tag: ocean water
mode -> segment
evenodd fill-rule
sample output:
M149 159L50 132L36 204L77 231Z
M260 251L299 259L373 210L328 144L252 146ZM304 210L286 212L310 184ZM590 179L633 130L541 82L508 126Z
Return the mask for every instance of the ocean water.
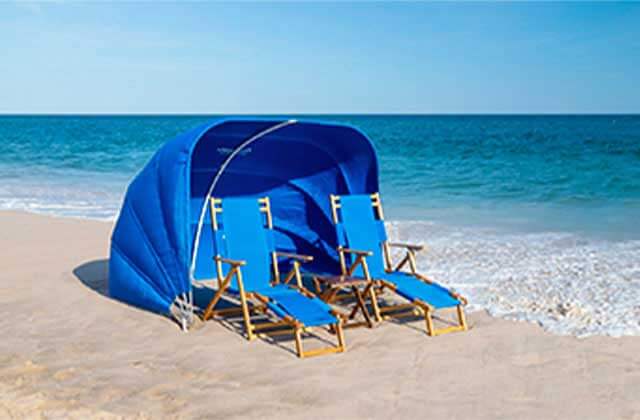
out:
M473 308L484 308L496 316L537 322L551 332L581 336L598 335L640 335L640 116L316 116L312 118L346 122L359 127L373 139L380 159L381 190L392 239L422 243L430 247L418 264L424 272L470 297ZM204 116L51 116L0 116L0 208L112 221L117 214L126 185L162 142L211 118Z

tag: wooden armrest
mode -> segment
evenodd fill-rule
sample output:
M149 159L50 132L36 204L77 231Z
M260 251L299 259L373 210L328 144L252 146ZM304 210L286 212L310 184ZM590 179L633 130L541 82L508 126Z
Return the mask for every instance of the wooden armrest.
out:
M343 252L350 253L363 256L372 256L374 252L368 251L359 250L347 248L339 248L339 251Z
M279 257L289 258L296 259L303 262L309 262L313 261L313 257L308 255L304 255L292 253L284 252L275 252L276 256Z
M464 306L468 305L468 300L463 296L453 291L450 291L451 296L452 296L460 301Z
M243 266L247 264L247 262L243 260L235 260L218 256L215 256L213 260L217 261L235 266Z
M424 249L426 247L423 245L412 244L402 243L389 243L387 244L391 247L403 248L415 251L420 251Z
M291 286L298 290L304 295L307 297L312 298L316 298L316 296L310 291L303 286Z

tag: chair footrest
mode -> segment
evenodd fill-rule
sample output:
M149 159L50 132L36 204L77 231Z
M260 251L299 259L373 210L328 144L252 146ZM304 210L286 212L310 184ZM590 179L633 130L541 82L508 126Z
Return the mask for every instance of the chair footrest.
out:
M467 327L460 325L456 326L452 326L444 328L438 329L434 329L436 330L432 331L431 335L434 336L442 335L454 332L458 332L465 331Z
M268 298L267 306L280 317L290 316L305 325L310 327L333 324L338 321L331 313L331 307L316 297L311 298L304 295L297 290L282 286L257 291L257 293Z
M326 348L315 349L302 352L300 356L301 358L317 356L327 354L337 353L341 353L344 352L344 349L340 347L324 347Z

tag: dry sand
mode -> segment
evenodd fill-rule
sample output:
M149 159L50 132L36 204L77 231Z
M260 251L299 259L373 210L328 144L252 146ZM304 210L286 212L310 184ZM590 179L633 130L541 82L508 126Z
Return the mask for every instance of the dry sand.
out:
M385 323L374 329L347 330L348 353L301 360L292 355L293 343L289 340L276 345L262 341L247 343L241 335L213 320L189 334L182 333L172 321L110 299L106 294L108 246L112 224L0 212L0 306L0 418L159 418L174 417L197 418L328 418L397 418L420 417L456 419L508 418L567 419L640 418L640 338L577 338L552 336L534 325L504 321L480 313L470 314L471 332L426 338L421 323Z

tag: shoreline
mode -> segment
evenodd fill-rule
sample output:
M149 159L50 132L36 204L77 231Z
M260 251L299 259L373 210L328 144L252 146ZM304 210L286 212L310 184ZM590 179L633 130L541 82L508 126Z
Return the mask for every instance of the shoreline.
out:
M36 210L22 209L14 209L0 208L0 214L5 214L5 213L17 215L18 214L23 214L36 216L41 217L45 217L55 219L68 219L82 221L105 223L114 224L117 218L117 214L112 217L106 218L95 218L87 216L56 214L45 212L41 212Z
M106 295L108 246L112 224L5 211L0 212L1 265L0 300L8 315L0 318L0 417L60 416L82 418L149 418L166 417L273 418L324 417L361 418L409 417L421 412L437 418L636 418L640 413L640 337L576 337L554 335L533 324L490 317L484 312L469 313L470 332L428 338L418 322L400 323L386 322L373 329L347 329L347 353L300 360L293 355L293 340L247 342L236 329L212 320L186 335L169 319L119 303Z
M434 243L442 250L436 260L428 260L434 249L418 260L418 268L428 273L434 271L440 276L444 284L450 284L450 279L458 279L464 276L463 270L458 270L455 264L450 272L443 266L450 265L447 259L457 257L444 249L452 247L446 243L451 237L442 236L444 232L464 233L477 236L475 240L490 238L506 238L510 240L521 237L531 237L537 239L546 236L558 238L581 239L588 245L592 243L617 244L640 244L640 240L622 241L593 240L571 232L504 232L492 227L451 226L437 222L418 220L406 220L387 220L388 228L392 236L399 236L398 240L402 242L420 243L423 237L429 239L428 246ZM543 305L549 313L547 318L543 312L534 310L537 302L531 297L528 308L515 306L518 310L510 311L489 300L494 296L485 292L472 299L467 311L486 312L489 316L505 320L530 323L556 335L574 337L581 339L591 337L640 337L640 325L632 331L622 331L612 328L611 320L599 331L583 332L567 325L574 321L570 318L564 318L564 312L572 311L569 316L576 316L579 311L570 306L566 308L560 304L556 307L551 308L548 304L540 300L537 305ZM21 215L49 218L53 220L71 220L79 222L98 223L113 227L117 218L117 214L111 219L100 219L83 216L44 213L23 209L0 209L0 214ZM432 231L424 232L416 237L407 236L406 228L402 232L402 226L407 226L413 229L420 227L425 228L435 228L436 236L431 235ZM470 297L464 289L479 287L471 282L463 282L456 285L464 296ZM481 255L475 255L470 258L483 259ZM556 286L560 288L562 281L558 280ZM517 297L512 290L511 299ZM528 290L518 290L523 294ZM467 259L467 266L462 268L469 269ZM531 244L531 248L535 248L535 244ZM607 257L599 255L599 259ZM538 289L538 299L541 293ZM504 285L503 280L498 283ZM557 289L553 293L560 293ZM586 302L587 306L593 302ZM500 299L505 297L500 295ZM568 267L559 267L563 269Z

